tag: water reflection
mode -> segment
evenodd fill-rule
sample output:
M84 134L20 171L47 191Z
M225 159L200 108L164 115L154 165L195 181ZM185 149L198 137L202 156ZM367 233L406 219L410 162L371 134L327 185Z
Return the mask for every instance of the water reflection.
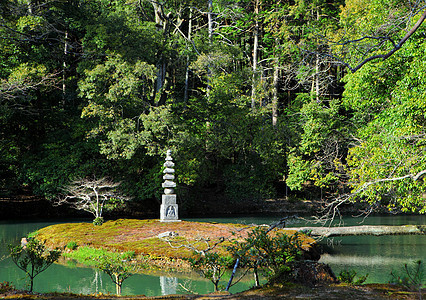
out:
M166 295L175 294L177 293L178 283L178 278L176 277L161 276L159 277L160 281L161 291L161 295Z
M359 236L334 238L332 243L330 243L326 253L322 255L320 261L329 264L337 275L341 270L353 270L362 275L369 274L368 278L366 282L371 283L375 282L386 283L392 279L391 272L396 272L404 274L403 268L405 264L411 264L416 261L421 260L426 264L426 240L425 236L417 235L403 235L399 236ZM423 280L426 285L426 277Z

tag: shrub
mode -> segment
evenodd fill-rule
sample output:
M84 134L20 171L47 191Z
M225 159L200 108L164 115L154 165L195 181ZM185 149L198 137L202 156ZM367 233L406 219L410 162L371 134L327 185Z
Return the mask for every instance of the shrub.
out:
M126 254L115 256L109 255L104 255L96 262L96 267L106 273L110 277L112 281L116 286L116 294L121 296L122 286L124 281L135 273L137 268L130 260L124 258L129 256L129 252L124 253Z
M259 226L250 232L244 242L234 241L233 245L228 248L234 257L240 259L241 265L254 270L256 285L259 285L258 276L257 274L258 270L264 270L269 280L279 276L285 280L289 280L294 269L295 262L302 259L302 255L301 242L297 233L293 235L289 235L279 232L275 234L271 234L265 229Z
M93 224L96 226L101 226L104 222L104 218L102 217L98 217L93 220Z
M74 241L69 242L66 246L66 248L70 249L71 250L76 250L78 248L78 244Z
M198 259L194 259L190 258L189 261L194 269L200 272L202 276L211 281L214 285L215 291L219 291L222 287L219 284L220 280L225 273L225 272L232 263L232 258L230 257L221 256L217 253L213 253L207 252L204 256L200 256Z
M0 294L9 292L13 290L14 290L14 288L9 282L5 281L4 282L0 282Z
M368 276L368 274L359 277L358 280L355 281L355 277L357 274L358 273L354 270L343 270L339 273L338 280L340 281L348 284L355 285L359 285L363 284L366 280Z
M12 261L22 270L26 273L30 280L30 293L33 289L33 282L35 277L39 274L45 270L52 264L59 259L61 255L61 251L57 249L55 250L47 250L44 244L40 242L36 239L30 239L28 243L24 246L19 245L17 246L9 245L9 251Z
M410 265L406 264L404 265L403 274L399 274L393 270L391 273L392 278L390 283L397 284L409 290L415 291L418 290L420 291L423 285L424 276L425 276L424 270L424 266L421 260L418 260Z

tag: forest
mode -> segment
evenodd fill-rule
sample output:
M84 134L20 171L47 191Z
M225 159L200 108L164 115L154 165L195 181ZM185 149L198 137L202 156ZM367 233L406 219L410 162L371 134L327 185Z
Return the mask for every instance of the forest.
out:
M120 183L119 190L128 197L127 203L137 203L142 207L159 206L164 158L167 150L171 148L175 162L178 201L182 211L190 212L201 199L214 207L224 203L242 206L249 202L280 198L312 199L327 203L344 203L361 202L372 208L383 207L392 212L426 213L426 207L426 33L426 2L421 0L232 0L1 0L0 9L0 196L11 196L27 190L54 203L71 181L81 178L106 178Z

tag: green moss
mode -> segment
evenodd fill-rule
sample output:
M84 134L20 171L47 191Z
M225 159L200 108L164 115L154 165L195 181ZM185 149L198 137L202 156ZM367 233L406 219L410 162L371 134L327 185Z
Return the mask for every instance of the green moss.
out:
M85 264L90 265L96 265L100 258L104 257L108 257L114 259L130 259L135 257L135 253L132 251L128 251L123 253L119 252L108 251L107 249L98 249L86 246L80 247L76 250L68 253L63 253L63 256L73 259Z
M38 231L36 231L28 233L27 237L30 238L32 238L38 235Z
M67 244L74 243L79 246L75 251L68 249L64 256L86 263L89 258L95 258L106 253L122 253L130 251L137 255L177 259L186 259L194 256L193 249L188 249L188 245L198 250L203 250L219 241L221 237L226 237L224 241L217 246L214 251L224 255L228 254L226 247L231 244L226 238L238 238L238 234L243 234L248 231L240 230L244 228L250 229L250 226L238 224L221 224L185 221L168 223L156 220L117 219L119 220L109 221L100 226L95 226L91 223L70 223L53 225L40 229L37 234L38 240L45 240L47 245L52 248L58 247L65 248ZM158 234L167 231L177 232L178 236L172 238L172 246L167 242L157 237ZM309 238L303 237L305 245L314 242ZM233 236L232 232L238 232Z

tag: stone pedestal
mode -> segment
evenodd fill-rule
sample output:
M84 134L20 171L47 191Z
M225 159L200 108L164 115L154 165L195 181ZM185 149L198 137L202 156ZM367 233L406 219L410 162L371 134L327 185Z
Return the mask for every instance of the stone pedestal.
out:
M176 202L176 195L174 194L162 195L162 196L162 203L160 207L160 219L162 222L179 221L178 218L178 206Z
M174 174L174 163L173 163L170 150L167 150L166 161L164 164L165 169L163 179L165 180L162 186L164 189L164 193L162 196L162 203L160 207L160 222L175 222L180 221L178 218L178 206L176 200L176 194L174 194L174 188L176 187L176 183L173 181L175 177Z

